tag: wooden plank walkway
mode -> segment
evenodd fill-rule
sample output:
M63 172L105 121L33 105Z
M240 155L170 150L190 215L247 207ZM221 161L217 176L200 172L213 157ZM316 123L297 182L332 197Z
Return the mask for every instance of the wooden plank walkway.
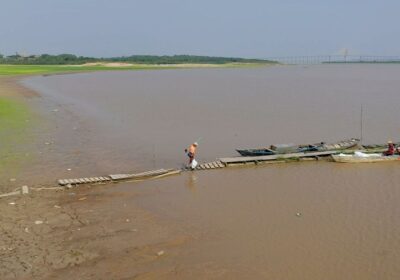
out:
M218 169L223 168L226 166L220 161L219 160L215 161L206 163L199 164L195 169L196 170L205 170Z
M109 175L110 178L115 181L119 180L134 179L139 179L157 176L163 175L170 172L175 171L174 169L160 169L156 170L153 170L145 172L133 174L119 174Z
M218 160L225 165L242 163L251 162L255 163L263 161L269 161L285 159L296 158L318 157L330 156L331 155L338 153L337 151L326 151L322 152L293 153L285 154L273 155L265 156L245 157L239 156L241 157L221 158Z
M106 176L98 177L77 178L75 179L62 179L58 180L58 184L62 186L73 185L87 184L94 183L100 183L107 182L124 180L131 179L136 179L149 178L167 174L168 173L175 172L178 170L172 169L159 169L157 170L153 170L140 173L132 174L115 174Z
M283 159L297 158L306 160L309 159L316 159L319 157L324 157L339 153L338 151L326 151L322 152L295 153L274 155L267 156L245 157L241 157L221 158L214 161L200 164L194 169L197 171L219 169L224 168L230 165L234 165L250 163L267 162L284 162ZM131 179L144 179L170 174L176 174L182 171L186 171L191 169L184 169L180 170L172 169L158 169L154 170L132 174L115 174L99 177L93 177L70 179L64 179L58 180L58 184L62 186L109 182Z
M58 184L62 186L71 185L75 185L91 183L96 183L107 182L111 181L111 178L107 176L105 177L95 177L85 178L67 179L62 179L58 180Z

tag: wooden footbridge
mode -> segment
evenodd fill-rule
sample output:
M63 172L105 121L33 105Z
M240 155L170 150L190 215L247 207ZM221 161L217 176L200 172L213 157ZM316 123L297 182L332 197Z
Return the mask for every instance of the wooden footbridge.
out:
M217 169L226 167L227 166L220 161L221 160L217 160L212 162L199 164L195 169L196 170L202 170Z
M64 179L58 180L58 184L62 186L73 185L96 183L100 183L115 182L123 180L143 180L148 178L152 178L172 173L175 174L181 170L167 169L160 169L140 173L132 174L116 174L99 177L92 177L73 179Z
M76 185L101 183L116 182L126 180L136 181L167 176L181 173L187 171L195 171L220 169L233 166L249 164L270 163L280 163L292 160L318 160L319 158L328 157L331 155L339 153L339 151L325 151L321 152L293 153L284 154L263 156L247 157L240 156L236 157L219 158L215 161L200 164L193 170L188 168L180 169L161 169L132 174L116 174L98 177L91 177L71 179L62 179L58 180L58 185L71 187Z

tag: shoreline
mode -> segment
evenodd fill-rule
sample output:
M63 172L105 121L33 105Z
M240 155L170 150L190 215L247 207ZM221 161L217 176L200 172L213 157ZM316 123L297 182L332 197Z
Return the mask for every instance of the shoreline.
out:
M157 70L186 69L198 69L213 68L217 69L232 68L242 68L265 67L280 65L277 63L236 63L214 64L196 64L192 63L188 64L137 64L105 63L88 63L90 64L76 65L36 65L0 64L0 77L26 76L63 74L89 72L106 71L130 71Z
M32 100L39 97L38 93L25 87L19 83L22 77L0 77L0 108L1 112L0 127L0 133L2 140L2 145L0 151L0 191L9 190L16 187L17 181L16 179L24 167L30 160L29 150L28 146L32 139L32 133L38 121L38 116L29 103ZM20 183L26 183L28 178L24 178Z

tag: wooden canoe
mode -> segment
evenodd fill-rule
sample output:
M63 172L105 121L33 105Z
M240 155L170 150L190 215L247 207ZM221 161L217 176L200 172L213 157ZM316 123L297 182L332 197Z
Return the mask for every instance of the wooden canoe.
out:
M269 148L242 149L238 149L236 150L240 155L245 156L260 156L275 155L291 153L300 153L329 151L338 150L343 150L352 148L358 145L361 140L353 138L352 139L340 141L335 143L329 144L322 142L314 144L301 145L273 145ZM285 146L282 149L281 146Z
M277 153L271 150L272 149L264 148L265 149L259 148L261 149L241 149L243 150L237 149L236 151L242 156L260 156L273 155Z

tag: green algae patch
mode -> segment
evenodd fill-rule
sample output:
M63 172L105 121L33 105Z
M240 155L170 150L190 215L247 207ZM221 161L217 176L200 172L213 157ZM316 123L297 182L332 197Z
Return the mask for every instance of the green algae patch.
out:
M0 97L0 132L4 138L3 133L10 129L17 130L22 129L26 126L27 122L27 118L30 116L29 111L27 106L20 101L10 98Z
M30 118L31 114L27 105L22 101L16 99L4 97L0 97L0 140L1 138L0 147L0 177L9 176L14 176L22 163L22 154L17 152L17 148L19 147L28 141L26 132L30 123Z

